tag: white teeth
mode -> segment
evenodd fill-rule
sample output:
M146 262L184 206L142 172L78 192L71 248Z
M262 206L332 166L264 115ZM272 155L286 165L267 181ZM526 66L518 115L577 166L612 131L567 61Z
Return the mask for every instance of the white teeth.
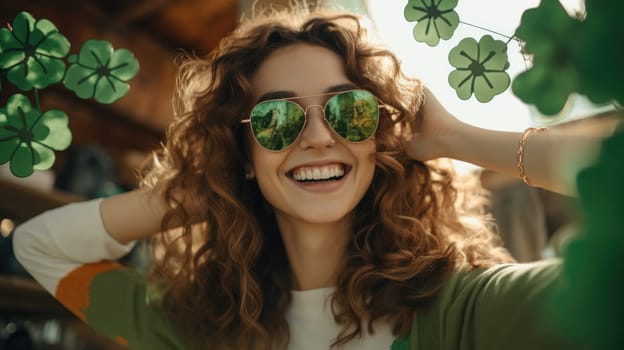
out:
M341 164L334 164L326 166L318 167L301 167L293 170L292 173L293 178L298 181L315 180L325 180L337 177L340 177L344 175L344 166Z
M336 177L340 177L344 175L345 171L344 173L344 168L342 167L336 167L335 170L335 175Z
M313 171L313 179L317 180L320 179L321 179L321 172L319 168L314 168Z
M330 172L328 168L329 167L326 167L322 168L321 174L322 178L330 178Z

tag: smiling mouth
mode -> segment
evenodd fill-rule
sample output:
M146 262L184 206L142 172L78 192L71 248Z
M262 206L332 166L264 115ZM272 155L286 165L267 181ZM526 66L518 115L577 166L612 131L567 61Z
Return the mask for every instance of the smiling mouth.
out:
M334 181L338 181L344 177L352 168L346 164L338 163L328 165L308 167L299 167L290 171L288 175L294 180L300 183L310 183Z

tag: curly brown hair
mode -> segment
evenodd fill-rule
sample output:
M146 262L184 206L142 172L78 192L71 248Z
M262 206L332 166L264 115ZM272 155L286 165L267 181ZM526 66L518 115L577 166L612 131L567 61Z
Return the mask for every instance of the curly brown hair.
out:
M421 82L404 75L394 54L367 41L366 32L357 16L296 8L281 12L271 11L246 20L205 59L188 58L181 63L175 104L175 118L168 131L166 146L156 155L143 183L161 190L171 207L163 222L163 232L154 242L155 259L152 274L155 280L167 282L161 302L166 313L202 348L268 349L287 346L289 333L285 312L291 300L292 280L284 245L271 208L254 182L245 179L245 165L248 161L248 137L239 120L251 110L252 96L250 78L262 61L278 49L298 43L306 43L330 49L343 59L347 77L358 86L371 92L396 109L392 116L384 111L376 136L375 174L372 184L356 209L356 224L332 298L332 312L342 330L332 346L339 348L362 333L362 320L371 331L374 321L382 319L390 323L395 335L407 335L415 311L430 302L455 269L482 267L510 259L484 220L478 220L469 225L463 218L483 218L482 205L474 205L476 196L459 197L452 170L437 163L414 161L404 151L404 139L396 135L397 125L403 130L417 129L423 96ZM172 222L182 223L180 230L166 230Z

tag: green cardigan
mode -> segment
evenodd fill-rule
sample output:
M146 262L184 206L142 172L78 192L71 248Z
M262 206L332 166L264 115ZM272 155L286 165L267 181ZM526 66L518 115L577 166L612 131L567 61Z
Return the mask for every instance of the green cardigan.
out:
M405 349L478 350L574 349L574 346L558 335L549 317L552 293L557 286L558 277L561 270L561 261L551 260L528 264L509 264L496 266L488 269L458 272L447 283L432 305L416 313L411 330L409 344Z
M547 309L550 293L554 290L562 265L558 259L528 264L505 264L486 269L459 271L452 276L432 303L416 313L409 336L394 342L391 350L490 350L573 349L573 346L557 335L549 319ZM177 329L160 311L156 299L152 297L143 275L110 262L83 265L66 276L59 282L56 297L77 315L100 332L135 350L157 350L188 349L188 345Z

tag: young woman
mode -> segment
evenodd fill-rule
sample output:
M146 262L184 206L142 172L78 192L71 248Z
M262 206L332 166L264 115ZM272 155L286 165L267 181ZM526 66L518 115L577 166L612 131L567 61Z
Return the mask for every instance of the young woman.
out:
M547 189L573 193L573 171L559 172L558 162L585 154L590 161L598 141L577 139L551 131L521 134L483 130L458 122L418 80L404 76L393 53L367 43L365 31L353 15L297 12L273 13L246 21L206 59L190 59L181 68L175 115L164 149L155 158L142 189L101 200L72 204L43 214L15 229L15 254L38 281L79 317L131 349L328 349L503 349L572 348L553 332L540 307L545 302L560 270L558 261L524 265L500 264L511 260L474 209L480 209L454 187L452 172L430 159L450 156L522 178ZM153 237L154 261L150 278L111 262L129 251L135 241Z

